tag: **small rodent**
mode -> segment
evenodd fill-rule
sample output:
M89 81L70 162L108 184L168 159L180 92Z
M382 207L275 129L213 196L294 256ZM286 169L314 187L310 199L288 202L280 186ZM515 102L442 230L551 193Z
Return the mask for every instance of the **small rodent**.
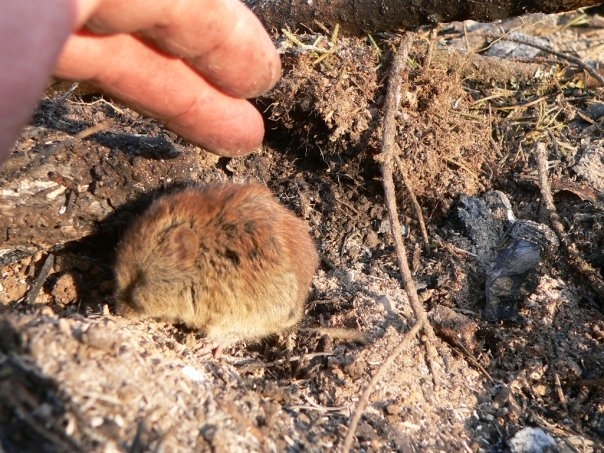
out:
M116 312L127 317L150 317L170 322L182 323L205 334L207 340L222 347L240 340L252 340L278 333L294 325L301 319L312 278L318 267L318 255L305 223L278 202L266 187L256 184L241 185L229 183L182 190L159 198L126 230L118 246L115 270L116 282Z

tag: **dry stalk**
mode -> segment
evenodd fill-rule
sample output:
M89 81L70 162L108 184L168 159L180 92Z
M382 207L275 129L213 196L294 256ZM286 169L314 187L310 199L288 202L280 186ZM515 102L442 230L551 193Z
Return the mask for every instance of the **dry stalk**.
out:
M548 215L550 224L556 233L564 250L566 251L566 259L570 269L576 273L583 280L587 283L598 296L599 300L604 300L604 282L595 269L586 261L581 256L575 244L571 241L566 232L563 224L555 206L548 177L548 172L547 149L543 142L537 142L535 145L535 151L538 167L540 189L543 203Z
M423 68L425 69L429 68L432 61L433 56L435 47L437 47L438 37L438 33L436 27L433 27L430 31L428 41L428 47L426 52L426 56L423 63Z
M419 225L422 236L424 242L425 250L428 251L429 245L429 238L422 211L421 206L418 201L413 190L411 182L406 174L405 169L401 160L398 154L395 158L404 185L407 190L416 215Z
M109 120L105 120L79 132L75 136L75 138L84 140L83 139L87 138L92 135L102 132L111 127L113 121Z
M342 453L347 453L351 450L357 426L364 411L368 403L371 394L381 378L394 362L398 355L406 348L408 344L417 334L422 326L422 322L418 321L405 335L399 344L390 352L385 360L380 366L365 389L356 407L353 415L351 419L343 445L342 449Z

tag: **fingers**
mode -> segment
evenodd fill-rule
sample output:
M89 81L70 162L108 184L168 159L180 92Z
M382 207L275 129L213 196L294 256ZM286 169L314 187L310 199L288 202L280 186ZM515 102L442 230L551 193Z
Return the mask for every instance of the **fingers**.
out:
M17 138L20 130L27 121L48 79L48 75L54 64L54 60L59 53L64 41L71 32L75 13L68 0L30 0L26 1L16 0L2 0L0 18L0 164L8 155L9 150Z
M184 137L222 155L235 156L250 152L261 144L264 130L262 117L254 107L246 101L226 95L201 78L196 72L181 60L158 52L148 45L129 35L122 34L106 36L79 34L73 36L67 41L55 70L57 76L70 79L86 80L129 104L138 110L162 120L167 126Z
M183 58L210 82L232 96L245 98L254 97L271 88L279 77L281 68L278 55L268 35L259 21L249 9L238 0L136 0L103 0L87 24L89 30L99 33L126 33L135 34L169 54Z

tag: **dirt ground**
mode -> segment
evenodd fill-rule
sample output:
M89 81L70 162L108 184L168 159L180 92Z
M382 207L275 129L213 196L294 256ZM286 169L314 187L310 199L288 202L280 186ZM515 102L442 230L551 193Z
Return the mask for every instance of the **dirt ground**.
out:
M391 35L343 38L326 29L324 35L284 32L274 37L284 61L284 77L277 87L256 102L267 118L267 145L251 156L235 159L218 158L182 140L156 123L84 86L52 82L0 175L0 209L3 235L0 256L0 452L144 451L340 451L355 411L370 380L416 321L402 286L385 206L378 160L386 80L397 38ZM530 16L495 25L452 24L416 34L403 80L401 107L397 117L401 163L395 172L400 218L419 296L437 333L437 360L429 367L426 335L413 340L376 384L354 434L353 451L604 452L604 300L592 283L604 273L604 120L603 88L579 64L560 55L572 54L587 66L604 60L604 18L595 10L555 16ZM150 320L130 321L114 315L112 261L121 230L156 195L174 185L215 181L262 181L308 224L322 257L301 326L293 332L255 344L233 346L216 360L200 353L203 343L195 331ZM533 145L540 141L548 144L549 176L556 207L569 238L592 269L577 269L564 248L542 257L516 307L523 322L488 322L484 320L485 283L491 263L505 246L505 221L476 221L494 215L472 211L495 189L508 196L515 218L546 224ZM430 242L425 248L408 188L418 197ZM331 326L364 333L368 341L358 343L348 332L320 330ZM520 44L521 39L560 53Z

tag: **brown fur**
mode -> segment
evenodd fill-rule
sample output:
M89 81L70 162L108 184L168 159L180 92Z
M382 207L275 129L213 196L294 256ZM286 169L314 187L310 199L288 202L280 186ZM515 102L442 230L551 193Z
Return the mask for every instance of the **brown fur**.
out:
M214 184L201 189L188 189L159 198L125 233L119 246L116 260L117 312L125 316L152 317L171 322L182 322L205 333L210 340L225 344L244 339L256 339L282 331L296 324L301 318L312 277L318 266L318 259L314 244L304 223L276 201L267 188L257 185Z

